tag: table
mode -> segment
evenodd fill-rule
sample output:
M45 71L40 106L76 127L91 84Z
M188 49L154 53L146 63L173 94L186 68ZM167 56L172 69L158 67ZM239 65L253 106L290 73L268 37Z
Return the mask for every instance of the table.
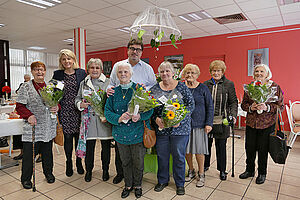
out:
M13 135L21 135L23 130L23 119L8 119L4 120L0 120L0 137L9 136L10 136L9 151L9 157L11 157ZM18 163L17 161L8 163L9 164L3 165L1 163L1 159L2 154L0 152L0 169L5 168L16 165Z
M14 105L6 105L4 106L0 106L0 113L10 113L14 111L16 106Z
M247 116L247 112L243 111L241 107L241 104L238 104L238 112L237 117L238 115L238 128L241 129L241 117L246 117Z

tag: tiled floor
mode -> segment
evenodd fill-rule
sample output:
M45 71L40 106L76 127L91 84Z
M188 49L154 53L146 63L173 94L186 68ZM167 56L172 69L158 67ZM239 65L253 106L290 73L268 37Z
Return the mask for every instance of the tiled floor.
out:
M300 199L300 141L295 142L293 149L290 151L286 165L276 165L269 156L269 161L267 179L265 183L261 185L255 184L255 178L242 180L237 176L245 170L244 131L235 131L243 137L240 139L235 139L234 177L231 177L232 171L232 138L229 138L227 144L227 154L228 160L227 169L229 173L227 181L220 181L218 177L219 173L216 169L215 152L213 152L212 161L212 165L206 173L206 179L205 186L197 189L195 180L185 184L186 195L180 196L176 195L174 180L171 178L169 186L159 193L155 192L153 189L156 183L156 175L151 173L145 173L143 181L143 196L139 199L175 199L186 199L190 200L197 199L207 199L211 200L215 199L228 200L242 199L247 200L260 199L265 200L272 199L289 200ZM36 183L37 192L23 189L19 181L21 165L0 170L0 199L10 200L25 199L82 199L86 200L101 199L120 199L121 192L124 186L124 181L116 185L112 184L112 179L115 174L114 161L110 167L110 178L106 183L101 180L102 173L100 165L100 156L96 157L92 181L87 184L84 180L84 175L79 175L75 172L71 178L65 176L65 158L63 152L63 148L59 147L60 154L53 148L55 165L54 168L54 174L56 178L56 182L52 185L47 183L41 170L41 163L37 164L36 177ZM97 155L100 155L100 145L97 141ZM135 199L134 192L126 199ZM14 155L19 153L17 150Z

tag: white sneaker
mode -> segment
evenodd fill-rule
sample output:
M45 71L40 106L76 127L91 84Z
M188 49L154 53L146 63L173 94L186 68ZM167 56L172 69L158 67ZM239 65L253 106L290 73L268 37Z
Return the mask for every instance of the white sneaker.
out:
M192 180L196 175L194 168L193 170L188 170L188 173L185 179L185 182L188 182Z
M203 187L205 183L205 174L201 174L199 175L198 173L197 180L196 187Z

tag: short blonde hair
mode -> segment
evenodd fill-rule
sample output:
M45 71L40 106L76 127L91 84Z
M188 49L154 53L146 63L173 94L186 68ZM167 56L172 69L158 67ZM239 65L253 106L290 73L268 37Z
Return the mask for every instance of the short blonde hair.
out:
M224 74L226 70L226 66L224 62L225 61L219 60L215 60L211 62L209 68L210 73L215 69L221 69L223 73Z
M171 62L167 61L164 61L159 65L158 70L159 74L160 73L160 69L163 67L167 67L168 68L174 73L175 73L175 69L173 64Z
M181 73L181 77L183 77L184 78L187 72L187 71L191 70L195 70L198 75L198 78L200 74L200 70L198 66L194 64L189 64L185 65L185 66Z
M75 55L71 50L67 49L62 49L59 54L59 68L60 70L64 70L64 68L61 62L61 59L63 55L64 55L73 59L74 63L73 65L73 69L77 69L79 68L79 64L78 63Z
M92 58L88 61L87 66L87 70L89 70L89 66L94 63L97 65L98 65L102 68L100 69L103 70L103 61L102 63L101 59L97 58Z

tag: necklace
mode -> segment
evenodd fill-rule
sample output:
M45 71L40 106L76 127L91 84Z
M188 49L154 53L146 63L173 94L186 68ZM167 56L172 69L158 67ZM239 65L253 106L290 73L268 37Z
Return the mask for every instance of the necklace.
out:
M125 93L125 95L122 88L121 90L123 97L124 100L127 93L129 90L128 88Z

